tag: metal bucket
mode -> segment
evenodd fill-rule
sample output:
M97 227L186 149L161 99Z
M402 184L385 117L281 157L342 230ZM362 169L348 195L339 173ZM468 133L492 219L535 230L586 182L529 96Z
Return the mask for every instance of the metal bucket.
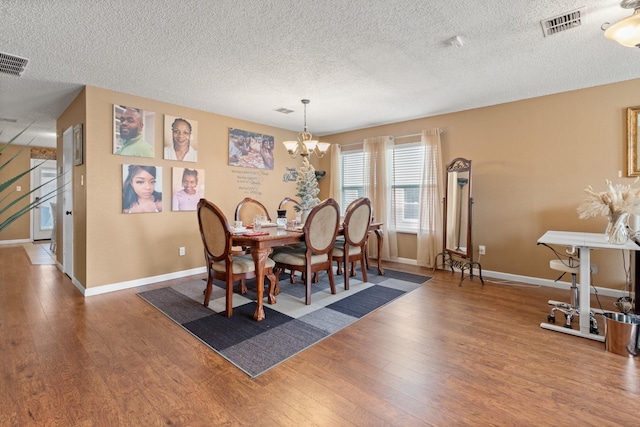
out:
M608 312L603 314L604 319L605 341L605 350L627 357L634 357L640 354L640 316L634 314L612 313Z

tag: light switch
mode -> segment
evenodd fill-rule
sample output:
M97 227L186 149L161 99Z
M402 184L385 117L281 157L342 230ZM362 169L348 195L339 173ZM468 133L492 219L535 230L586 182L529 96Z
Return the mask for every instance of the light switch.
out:
M16 191L19 192L21 191L21 186L16 186Z

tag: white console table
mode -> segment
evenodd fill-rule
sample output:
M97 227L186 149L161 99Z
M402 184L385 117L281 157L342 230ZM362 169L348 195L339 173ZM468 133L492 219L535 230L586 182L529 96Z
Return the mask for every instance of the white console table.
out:
M591 286L590 275L590 253L592 249L608 249L640 251L640 247L630 239L624 244L610 244L606 242L604 234L598 233L572 232L560 231L548 231L538 239L538 243L543 243L549 245L555 245L570 246L579 250L579 259L580 263L579 278L579 287L580 293L579 297L580 315L579 317L580 325L579 331L548 323L540 323L542 328L579 336L603 342L605 337L603 336L590 333L590 290ZM594 310L599 312L602 310Z

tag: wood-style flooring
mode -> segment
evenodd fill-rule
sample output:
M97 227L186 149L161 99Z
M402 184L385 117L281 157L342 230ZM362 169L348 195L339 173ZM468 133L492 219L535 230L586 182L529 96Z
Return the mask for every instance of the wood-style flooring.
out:
M638 361L605 351L603 343L542 329L538 326L548 315L547 299L567 300L568 291L520 284L504 284L466 280L458 287L459 274L439 271L431 281L253 380L137 296L138 288L84 298L65 275L52 265L31 265L23 246L0 246L0 426L197 426L230 425L290 426L558 426L565 425L588 426L640 425L640 382ZM386 262L385 267L432 275L431 270ZM148 289L194 279L192 277L143 287ZM599 297L604 307L612 309L611 298Z

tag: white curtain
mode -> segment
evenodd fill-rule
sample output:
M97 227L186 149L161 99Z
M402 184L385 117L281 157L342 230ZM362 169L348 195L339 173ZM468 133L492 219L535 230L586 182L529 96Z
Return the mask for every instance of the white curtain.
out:
M419 223L417 237L417 263L419 266L434 267L436 255L442 250L442 201L444 197L443 170L441 147L440 129L422 130L421 142L424 154L420 194L420 200Z
M380 137L368 138L364 140L363 146L365 170L364 175L364 195L371 200L375 222L382 222L383 243L381 255L377 253L377 245L370 242L368 247L370 256L379 257L384 260L390 260L398 257L395 227L390 217L391 205L390 173L387 160L393 148L393 138L389 135Z
M341 146L338 144L331 144L330 151L330 180L329 197L335 199L340 205L342 198L342 178L341 171L342 173L341 162Z

